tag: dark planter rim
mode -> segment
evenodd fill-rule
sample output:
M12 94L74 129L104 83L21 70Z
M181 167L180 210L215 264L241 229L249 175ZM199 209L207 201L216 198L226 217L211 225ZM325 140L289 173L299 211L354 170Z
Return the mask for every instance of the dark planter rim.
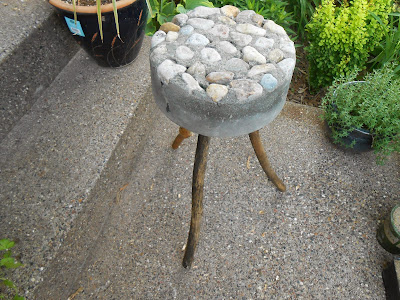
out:
M72 5L60 0L49 0L49 3L57 8L67 11L74 12L74 10L73 5ZM93 14L97 14L97 7L95 6L76 6L76 12L79 13ZM117 0L116 5L117 9L120 9L129 5L137 1L138 0ZM112 3L104 5L101 5L101 12L103 13L112 12L113 10L113 5Z

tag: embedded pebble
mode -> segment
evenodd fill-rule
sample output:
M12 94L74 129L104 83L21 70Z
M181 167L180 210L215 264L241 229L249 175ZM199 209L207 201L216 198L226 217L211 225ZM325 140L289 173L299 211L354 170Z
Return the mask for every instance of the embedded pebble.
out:
M254 48L250 46L247 46L242 49L243 54L243 60L247 62L255 62L259 64L265 64L266 62L266 58Z
M273 49L273 50L269 52L268 57L269 61L276 63L280 62L284 57L284 53L279 49Z
M275 90L277 88L278 82L276 78L270 74L265 74L262 78L260 82L260 83L266 91L271 92Z
M197 46L205 46L210 43L209 39L203 35L198 33L193 33L186 41L185 43L190 45Z
M291 41L284 41L286 42L281 42L280 47L281 50L290 54L295 55L295 47L293 42Z
M179 46L176 50L176 55L178 59L187 60L192 59L194 55L193 51L189 48L185 46Z
M167 48L165 44L163 44L157 47L152 51L152 55L162 55L167 53L168 52Z
M166 33L163 31L158 31L156 32L155 32L151 40L151 48L152 48L165 41L166 37Z
M166 33L168 33L170 31L178 32L180 30L180 26L177 25L171 22L166 22L161 25L159 30L161 30L165 32Z
M232 72L212 72L206 76L206 80L211 83L226 84L227 84L233 79L234 75L234 73Z
M264 29L251 24L246 23L244 24L239 24L236 26L236 30L239 32L246 34L254 35L259 36L263 36L266 34L266 30Z
M216 102L220 101L223 98L227 95L228 91L228 87L224 85L216 84L211 84L207 87L206 91L208 96L210 96L213 101Z
M188 35L192 34L193 30L194 32L194 27L190 25L186 25L182 27L179 32L180 33L183 35Z
M214 25L215 24L214 21L206 19L200 18L192 18L187 21L187 24L192 26L197 29L205 30L206 31L211 29Z
M241 46L245 46L249 44L252 40L252 36L250 35L230 31L230 36L236 45Z
M253 10L245 10L241 12L236 16L236 22L241 23L250 23L252 21L252 17L256 14Z
M241 59L237 58L232 58L226 62L225 67L226 70L231 71L235 73L240 73L247 72L249 68L249 66L246 62Z
M263 73L272 72L270 71L276 70L276 67L272 64L260 64L262 65L257 65L251 68L251 69L247 74L248 77L253 77Z
M259 14L256 14L252 16L252 21L256 23L257 25L262 26L264 21L264 17L263 16Z
M266 29L266 30L278 35L285 35L286 37L286 33L282 26L276 24L276 23L271 20L267 20L264 25L263 28Z
M286 79L290 79L292 76L295 65L295 60L291 58L287 58L278 63L278 67L285 73Z
M226 5L220 9L222 14L226 16L231 18L235 18L239 13L240 12L239 8L236 7L231 5Z
M193 65L189 67L187 71L188 73L193 75L197 74L203 76L205 76L206 72L206 70L205 66L201 63L197 61Z
M245 79L238 79L240 80L235 80L231 81L230 85L234 90L236 94L236 96L239 101L248 99L251 96L258 97L256 96L261 96L263 91L263 87L261 85L254 81Z
M185 25L188 19L188 18L187 14L181 14L183 13L175 15L171 22L172 22L177 25L180 26L181 26Z
M237 23L230 18L226 16L220 16L219 18L219 22L220 21L226 24L231 26L235 26Z
M229 37L229 27L225 25L221 24L216 24L210 31L210 33L215 36L217 36L225 39Z
M168 42L172 42L178 39L179 35L179 33L174 31L169 31L166 36L166 39L164 39Z
M254 46L261 49L269 49L273 47L275 42L274 41L273 39L262 37L260 37L255 41Z
M197 90L198 91L203 91L203 90L200 86L196 79L193 78L190 74L186 73L182 73L182 78L185 82L187 84L187 88L188 88L190 94Z
M182 73L186 71L186 67L183 66L175 63L168 59L164 61L157 67L157 74L160 79L164 84L168 84L170 80L176 76L177 75Z
M217 44L217 49L220 51L222 51L229 54L235 54L237 52L237 48L231 43L227 41L222 41Z
M221 8L214 8L202 6L197 6L196 8L189 12L188 11L188 15L192 18L197 17L202 18L206 18L212 15L217 14L221 14L220 9Z
M204 62L209 63L214 63L221 60L222 59L220 55L215 49L211 48L205 48L201 50L201 58Z

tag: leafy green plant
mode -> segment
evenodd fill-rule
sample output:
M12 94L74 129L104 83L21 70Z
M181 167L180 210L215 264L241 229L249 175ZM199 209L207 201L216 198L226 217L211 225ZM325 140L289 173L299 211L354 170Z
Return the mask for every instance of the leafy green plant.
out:
M373 16L370 11L381 19L382 23L386 26L388 22L388 15L391 11L391 0L354 0L349 3L345 2L340 6L336 7L333 0L323 0L322 5L318 8L313 16L311 21L306 27L310 44L306 49L310 65L309 79L311 88L317 88L329 86L336 77L354 72L357 69L365 69L370 53L374 50L384 36L387 29L381 27L381 24Z
M327 121L328 125L331 129L334 142L346 146L342 139L356 128L365 129L371 133L373 137L372 147L377 155L377 163L383 163L386 157L393 152L400 152L400 103L399 99L400 91L400 79L396 78L394 70L397 65L391 64L387 64L381 69L369 73L364 77L365 81L357 84L345 84L356 80L357 72L338 78L329 89L322 101L322 107L324 110L323 118Z
M13 269L22 266L22 264L16 261L12 256L11 248L14 247L15 243L7 239L2 239L0 242L0 251L1 255L0 266L0 284L5 286L14 291L14 295L13 300L22 300L25 298L18 295L18 289L14 283L10 280L5 277L3 269ZM0 299L6 299L6 295L0 292Z
M305 40L305 26L310 22L311 18L315 11L315 8L321 4L321 0L288 0L288 4L287 10L293 14L293 19L296 20L295 26L297 34L302 40Z

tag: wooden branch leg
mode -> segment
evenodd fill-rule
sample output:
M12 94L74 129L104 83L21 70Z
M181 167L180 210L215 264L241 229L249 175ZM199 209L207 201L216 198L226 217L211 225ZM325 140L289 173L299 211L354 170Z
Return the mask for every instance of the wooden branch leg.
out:
M193 171L192 194L192 206L191 221L188 239L182 265L186 268L190 267L193 261L194 255L199 237L202 214L203 214L203 192L205 172L206 168L209 145L210 137L199 135L195 157L194 169Z
M260 138L259 131L256 131L249 134L250 139L255 152L258 159L264 171L268 177L278 189L282 192L286 191L286 187L279 177L276 174L273 169L272 169L266 154Z
M191 136L192 135L191 131L188 130L182 127L179 128L179 133L175 139L172 145L172 148L175 150L179 147L183 140Z

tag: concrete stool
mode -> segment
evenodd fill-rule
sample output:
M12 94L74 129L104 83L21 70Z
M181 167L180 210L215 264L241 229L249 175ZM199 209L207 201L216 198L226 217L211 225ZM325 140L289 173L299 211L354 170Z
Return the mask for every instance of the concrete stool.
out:
M184 139L189 137L192 132L198 133L198 139L194 165L192 189L192 214L188 240L183 261L184 268L191 266L199 236L201 219L203 211L203 194L204 180L210 137L230 137L248 134L260 164L270 180L283 192L287 189L271 167L261 142L258 130L273 120L283 108L295 65L295 46L282 27L250 10L240 12L236 7L227 5L221 8L198 7L186 13L175 16L171 23L163 24L153 37L151 43L150 63L153 93L157 105L168 118L181 127L172 147L176 149Z

